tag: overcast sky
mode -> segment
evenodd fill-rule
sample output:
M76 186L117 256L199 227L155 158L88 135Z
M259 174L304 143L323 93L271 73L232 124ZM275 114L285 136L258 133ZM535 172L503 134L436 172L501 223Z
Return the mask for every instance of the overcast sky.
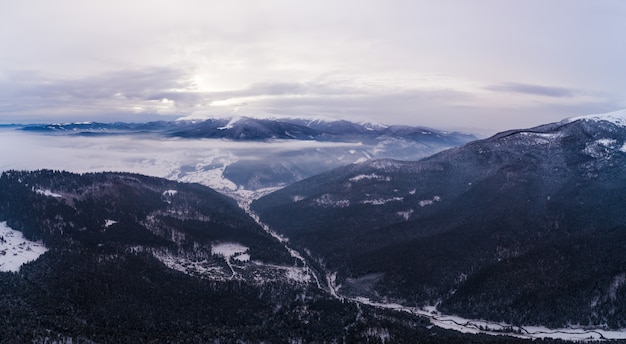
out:
M437 128L481 128L493 130L533 126L571 116L612 111L626 107L626 1L616 0L454 0L307 1L299 0L158 1L0 0L0 122L113 121L142 121L183 117L270 116L319 116L352 120L370 120L391 124L425 125Z

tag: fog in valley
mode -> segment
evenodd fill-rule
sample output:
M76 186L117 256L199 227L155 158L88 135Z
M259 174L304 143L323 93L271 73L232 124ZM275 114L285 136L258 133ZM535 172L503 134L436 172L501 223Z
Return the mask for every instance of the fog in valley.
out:
M12 129L1 129L2 138L0 170L28 170L45 169L64 170L80 173L87 172L118 171L131 172L181 181L200 183L224 192L236 191L242 183L246 189L257 189L265 187L276 187L343 164L347 164L371 157L371 151L381 151L358 143L299 141L244 142L213 139L186 139L166 138L149 135L115 135L93 136L34 134ZM265 174L266 180L258 180Z

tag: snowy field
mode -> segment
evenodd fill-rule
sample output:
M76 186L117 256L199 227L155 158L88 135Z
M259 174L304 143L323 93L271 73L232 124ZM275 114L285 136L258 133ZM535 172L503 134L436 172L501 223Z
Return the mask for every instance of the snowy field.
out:
M40 256L48 250L40 243L30 241L24 238L21 232L15 230L7 226L6 222L0 222L0 271L7 272L17 272L23 264L36 260Z
M439 327L465 333L499 335L505 335L519 338L532 339L539 339L546 338L585 342L607 341L618 340L626 340L626 330L610 330L586 328L566 328L554 329L538 326L519 326L498 322L493 322L482 320L465 319L461 317L442 314L437 311L435 307L427 307L423 309L408 307L392 303L383 303L375 302L363 297L357 297L351 300L356 302L373 306L380 308L391 309L411 313L429 318L432 324Z
M227 261L233 259L240 261L249 261L250 257L246 252L250 249L249 248L240 244L236 243L219 243L211 246L211 250L212 254L217 255L224 257Z

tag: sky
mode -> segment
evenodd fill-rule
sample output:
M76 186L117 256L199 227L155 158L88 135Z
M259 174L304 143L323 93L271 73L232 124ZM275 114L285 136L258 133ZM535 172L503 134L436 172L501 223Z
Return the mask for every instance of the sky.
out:
M166 1L0 0L0 123L64 122L71 121L139 121L241 116L264 117L319 117L475 131L491 131L529 127L573 116L614 111L626 107L626 1L616 0L436 0L334 0L298 1L292 0Z

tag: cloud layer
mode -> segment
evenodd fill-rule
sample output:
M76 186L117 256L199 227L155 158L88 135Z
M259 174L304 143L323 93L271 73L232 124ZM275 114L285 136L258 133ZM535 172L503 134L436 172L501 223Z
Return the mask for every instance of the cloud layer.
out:
M452 128L471 127L497 129L534 125L574 115L626 107L624 91L626 46L618 32L626 32L626 3L608 0L590 2L574 0L505 2L493 0L470 3L454 1L334 1L296 2L284 0L250 1L121 1L91 2L64 0L53 2L44 1L8 2L0 13L0 122L20 122L70 120L113 120L238 115L256 116L278 115L301 116L313 115Z

